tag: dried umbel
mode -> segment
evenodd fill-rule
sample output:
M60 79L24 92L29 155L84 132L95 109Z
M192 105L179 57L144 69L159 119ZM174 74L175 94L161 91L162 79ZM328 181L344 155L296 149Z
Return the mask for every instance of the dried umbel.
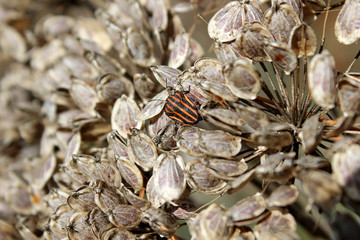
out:
M360 54L347 49L341 52L341 60L331 40L327 20L337 16L334 33L341 43L349 45L359 40L358 15L359 1L286 0L260 1L151 0L35 1L0 1L0 135L0 239L177 239L222 239L302 239L304 229L311 238L327 239L346 238L342 226L351 226L345 232L351 236L357 236L358 223L351 218L359 216L359 115L360 111L358 59ZM322 35L317 24L326 29ZM348 67L349 57L356 56ZM319 221L318 210L323 212Z

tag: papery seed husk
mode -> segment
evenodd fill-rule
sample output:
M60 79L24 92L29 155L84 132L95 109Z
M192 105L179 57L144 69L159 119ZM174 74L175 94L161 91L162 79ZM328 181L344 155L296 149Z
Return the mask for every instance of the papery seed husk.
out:
M14 28L2 22L1 24L0 31L0 46L4 55L7 55L12 57L20 62L24 61L26 58L26 54L25 54L27 50L26 43L24 39L20 33ZM36 65L35 60L32 60L32 63ZM60 56L63 52L62 50L61 53L59 51ZM43 69L42 65L41 68Z
M297 200L299 193L295 185L284 185L275 189L271 194L266 200L268 206L271 207L283 207L289 205L293 203Z
M124 229L120 228L110 228L105 230L98 235L101 236L99 239L106 240L122 239L131 240L135 240L136 238L136 236L132 233Z
M225 188L227 185L227 183L219 178L218 178L211 174L211 172L202 164L200 160L195 160L188 163L187 163L186 167L187 175L186 174L187 181L190 187L191 187L195 190L202 193L212 195L221 193Z
M167 90L163 90L152 98L137 115L136 118L137 121L143 121L151 118L154 117L160 113L163 109L166 103L165 99L166 100L168 98L169 94Z
M156 79L162 86L166 88L167 86L173 87L176 85L177 81L177 76L182 73L181 72L180 70L164 65L159 65L155 66L151 66L150 68L152 71Z
M115 156L116 164L117 162L117 167L119 170L124 180L133 188L135 192L139 192L142 189L143 185L143 179L141 171L138 168L134 163L127 159L124 159L117 156Z
M334 180L330 174L324 171L318 170L313 170L311 171L303 172L298 176L302 182L302 186L305 193L319 205L322 209L326 210L330 210L338 201L342 190L338 182Z
M108 219L108 216L102 211L98 208L94 208L89 214L89 218L88 220L91 226L93 232L95 236L99 236L99 234L105 230L110 228L113 226Z
M4 195L7 203L9 207L10 207L18 213L21 214L34 214L34 209L32 201L32 196L31 189L28 187L23 185L21 186L12 186L5 190L6 191Z
M279 67L288 75L293 71L294 71L297 65L297 57L295 52L284 44L278 42L274 42L270 41L269 42L265 42L265 51L269 56L274 63Z
M60 206L59 206L53 214L51 215L49 220L50 220L49 226L51 231L60 234L64 234L68 220L75 212L74 211L69 205L65 204Z
M273 2L272 7L267 10L264 15L264 21L270 32L273 36L276 41L284 44L288 44L290 33L295 26L300 25L300 21L299 17L295 12L293 8L288 4L282 1L280 4Z
M114 224L116 226L122 228L131 228L138 225L141 222L142 218L142 212L138 209L131 205L119 204L113 209L109 212L109 218L110 222Z
M243 188L246 184L254 178L256 173L256 169L251 169L251 170L241 175L234 180L229 183L229 194L235 193L236 192Z
M223 72L226 82L230 89L233 94L240 98L245 99L250 99L252 100L256 98L261 89L261 76L255 67L251 65L245 60L240 59L224 67Z
M248 167L244 160L238 161L234 159L208 158L210 159L201 159L202 163L208 168L213 175L221 179L226 180L231 180L235 178L235 176L239 176L244 173L247 169Z
M67 203L70 207L76 211L89 211L95 207L97 207L96 203L95 202L95 191L89 187L85 186L83 186L78 189L72 192L68 199L67 198Z
M289 45L294 52L296 53L298 58L302 57L303 56L313 56L315 53L317 45L317 42L316 35L313 29L305 23L301 23L303 24L297 26L293 28L290 34L290 38Z
M152 176L151 176L147 183L146 190L146 194L147 198L151 204L151 206L155 208L159 208L160 206L166 202L165 199L163 199L159 192L160 192L160 190L156 184L155 186L155 179L154 175Z
M345 74L345 77L344 77L339 81L338 86L339 91L338 94L339 105L340 109L344 112L344 115L352 116L354 114L358 114L360 111L360 76L358 75L354 75Z
M249 126L248 131L252 132L255 130L261 130L267 127L270 123L266 114L262 111L256 108L247 106L243 106L239 104L235 104L235 108L241 117L248 125Z
M86 79L93 79L98 76L98 74L95 68L83 58L79 56L75 55L66 55L61 59L61 63L65 65L65 66L69 71L71 75L72 76L76 78L80 79L84 81Z
M103 55L91 50L85 50L83 54L86 59L95 67L99 74L104 74L108 73L117 74L121 75L125 73L126 70L114 59L107 55Z
M208 26L208 32L210 37L215 40L221 42L228 42L234 40L237 36L239 28L246 22L262 21L262 13L258 3L254 1L250 4L236 1L232 1L226 5L215 14L210 20Z
M136 116L139 114L140 110L135 101L129 98L125 95L121 95L123 96L117 100L114 105L113 108L111 116L111 126L113 130L117 130L121 137L127 138L127 134L130 132L130 128L136 128L140 129L141 128L143 123L142 120L136 120Z
M127 147L119 135L116 131L110 131L112 132L108 133L107 138L108 143L111 148L113 152L114 158L116 156L120 158L129 160L128 150Z
M93 88L91 87L83 81L81 80L73 80L71 86L70 90L70 94L72 98L78 107L83 111L93 116L97 115L96 114L94 110L96 105L98 101L97 95Z
M178 35L177 35L174 41L173 46L170 53L169 64L168 62L169 67L175 68L179 68L185 61L189 53L190 47L190 35L187 33L182 33Z
M158 156L156 147L154 143L151 139L150 137L136 129L132 128L134 129L131 129L131 134L128 135L128 140L127 145L128 147L130 160L138 164L144 171L148 171L151 170L154 165L155 161Z
M101 76L100 77L97 85L96 86L96 90L98 95L100 99L106 103L111 104L112 104L120 97L124 94L131 98L133 98L134 94L134 87L132 83L128 79L123 76L119 76L111 73L108 73Z
M284 147L291 145L293 142L293 137L289 132L285 131L274 132L272 131L259 131L251 134L251 140L257 143L257 144L265 146L271 149L275 149L280 150Z
M216 56L220 61L223 65L229 64L239 58L243 58L243 54L240 49L234 46L234 43L225 43L215 42L215 44L214 51Z
M314 56L311 61L309 65L308 76L308 86L311 93L312 98L316 101L316 103L325 108L333 108L335 103L336 97L336 84L335 65L335 61L333 57L328 50L324 50L323 52Z
M161 236L167 237L171 237L175 232L175 231L179 226L171 214L162 209L158 208L150 208L143 213L145 218L146 222L148 222L151 228Z
M177 145L181 151L183 151L187 153L192 156L204 156L205 154L204 152L200 150L199 142L200 136L200 129L196 127L190 126L182 126L178 131L178 138Z
M93 187L95 191L95 199L94 199L96 204L102 211L106 213L107 211L112 209L116 207L119 204L125 203L126 201L123 197L116 193L114 189L109 187L107 187L105 183L101 181L97 181L92 183L94 185Z
M200 132L199 145L200 150L205 153L210 155L222 157L228 157L235 156L241 149L241 138L220 130L207 130Z
M323 127L325 126L325 123L319 121L319 115L314 115L305 120L301 132L299 133L299 137L301 141L305 153L309 153L313 151L317 146L321 140L322 136Z
M32 183L33 187L36 189L40 190L41 189L45 186L52 176L55 170L57 161L56 162L56 158L54 154L50 154L49 156L43 158L42 160L38 162L38 166L40 166L40 168L38 172L39 174L35 176L35 178Z
M154 175L155 187L162 189L158 192L164 200L169 202L174 200L178 200L181 196L185 190L186 186L186 181L184 173L185 165L182 158L178 155L173 154L175 153L169 152L171 153L164 153L159 156L156 160L156 164L154 167Z
M264 50L264 43L263 39L266 39L270 41L274 40L273 37L269 31L262 23L258 22L251 23L247 23L241 27L240 32L236 40L236 44L245 57L253 61L262 62L271 60Z
M87 220L89 212L87 211L81 211L73 214L68 221L68 225L66 227L67 232L70 239L78 239L79 237L83 238L85 237L88 239L96 239L96 238L93 234L91 227Z
M260 216L266 209L266 202L262 195L258 193L254 195L246 198L238 202L226 211L226 213L230 218L233 223L237 225L241 224L242 221L246 221Z
M89 164L90 173L93 180L101 180L107 184L108 186L119 187L121 182L121 176L119 171L115 165L111 162L107 160L103 159L104 160L97 159L99 160L91 161Z
M227 218L225 214L224 215L225 212L223 208L216 204L212 204L205 210L200 213L201 216L200 221L200 229L201 227L200 234L203 235L199 238L204 239L226 239L229 235L231 231L227 225Z
M354 43L360 39L360 30L359 25L360 18L359 14L360 8L360 0L346 0L345 3L339 13L335 23L335 35L340 43L347 45Z
M158 92L159 86L160 85L156 85L154 81L149 78L145 73L136 73L133 77L134 86L138 95L146 102L151 98L155 96L155 94Z
M147 200L135 194L127 188L124 186L121 187L121 192L129 203L142 211L144 211L150 208L151 204L150 201Z
M360 179L358 174L360 166L360 145L354 143L345 147L347 148L343 151L336 152L332 157L332 164L333 174L336 180L343 186L344 190L348 197L356 201L360 201L360 190L359 185Z
M314 169L321 168L330 167L330 162L326 159L325 158L308 155L306 155L295 160L294 163L304 169L309 168L309 169L314 168Z

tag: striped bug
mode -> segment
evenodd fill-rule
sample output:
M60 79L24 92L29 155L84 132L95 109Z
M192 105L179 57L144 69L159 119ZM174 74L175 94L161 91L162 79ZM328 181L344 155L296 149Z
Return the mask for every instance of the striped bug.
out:
M165 114L170 118L181 125L186 124L193 125L199 122L202 118L199 113L199 109L200 105L197 101L190 98L182 92L180 91L175 91L174 94L170 95L166 100L165 107Z

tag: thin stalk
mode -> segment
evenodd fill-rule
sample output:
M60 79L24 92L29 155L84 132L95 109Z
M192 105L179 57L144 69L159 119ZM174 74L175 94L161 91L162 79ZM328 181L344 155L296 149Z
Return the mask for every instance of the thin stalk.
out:
M286 108L288 115L290 118L291 120L290 107L290 103L288 93L287 95L286 90L282 80L276 66L275 66L273 62L272 65L275 71L275 75L281 91L284 96L283 98L285 99L286 107Z

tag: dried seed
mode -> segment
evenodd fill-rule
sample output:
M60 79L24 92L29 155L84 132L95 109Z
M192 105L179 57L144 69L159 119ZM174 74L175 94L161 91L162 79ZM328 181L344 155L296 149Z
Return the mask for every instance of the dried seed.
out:
M100 233L104 232L105 230L110 228L113 227L113 226L108 219L108 216L102 211L98 208L94 208L89 214L89 218L88 220L93 232L95 236L100 236Z
M282 207L287 206L293 203L297 200L299 193L295 185L284 185L275 189L271 194L266 200L268 206L271 207Z
M211 131L207 130L205 131L200 131L199 145L200 150L205 153L209 155L223 157L228 157L235 156L241 149L241 138L220 130L215 130Z
M236 40L236 44L245 57L249 58L251 60L259 62L262 61L270 61L269 57L264 50L264 39L267 39L269 41L274 41L273 37L269 31L262 23L258 22L254 22L250 23L246 23L240 28L240 32Z
M257 69L252 65L250 65L246 60L240 59L224 67L223 72L226 82L230 89L233 94L240 98L245 99L252 99L252 100L256 98L261 89L261 76Z
M109 219L111 223L120 228L131 228L136 226L141 222L142 218L142 212L138 209L131 205L119 204L114 208L110 210L109 209L108 215L109 213Z
M52 232L59 234L64 234L66 230L66 226L68 223L69 218L75 213L74 211L69 205L65 204L60 206L56 209L56 210L53 215L50 216L50 220L49 227Z
M76 104L80 109L86 113L90 114L92 116L96 116L96 112L94 111L96 104L98 101L97 95L93 88L91 87L83 81L81 80L73 80L70 89L70 94L72 98Z
M266 208L266 202L262 195L258 193L254 195L246 198L238 202L226 211L226 214L229 218L232 223L237 226L241 226L246 225L252 222L258 221L259 219L264 217L264 215Z
M119 171L115 165L115 164L105 159L100 159L92 158L88 163L88 167L90 171L90 175L94 181L99 180L100 180L106 183L106 185L115 187L119 187L121 183L121 176Z
M346 146L346 147L343 151L339 151L335 153L332 157L332 164L333 174L335 178L344 189L345 193L352 199L356 201L360 200L360 192L358 187L359 185L359 176L357 173L359 172L360 160L359 156L360 149L360 145L354 143L351 144Z
M175 86L177 82L177 76L182 73L181 72L180 70L166 66L167 65L160 65L156 66L151 66L150 68L158 82L164 87L175 87Z
M360 17L358 13L360 8L360 2L357 0L346 0L340 12L339 13L335 23L335 34L339 42L346 45L352 44L360 39L360 30L358 24Z
M231 194L236 192L243 188L246 184L254 178L256 173L256 169L251 169L251 170L243 174L231 182L229 184L229 193Z
M77 212L72 215L68 221L68 225L66 226L67 236L70 239L83 239L83 240L87 239L91 240L92 239L97 239L94 235L91 228L90 224L88 222L88 218L89 212L87 211L83 211L81 212Z
M136 119L138 121L143 121L147 119L149 119L156 116L157 115L162 111L166 103L166 100L168 97L169 96L168 91L164 90L160 92L160 93L153 97L153 99L148 102L141 111L137 114Z
M55 170L56 166L56 158L53 153L48 156L38 160L40 160L41 161L37 161L37 166L40 166L40 168L36 169L33 170L35 174L35 179L33 179L32 184L33 188L39 190L40 190L45 186L52 176Z
M118 76L111 73L107 73L109 74L102 75L99 79L98 83L96 86L96 91L99 98L103 101L108 104L114 104L114 102L124 94L131 98L133 98L135 93L134 87L132 83L128 79L123 76Z
M109 146L113 152L114 158L115 160L115 156L116 156L123 159L129 160L130 158L128 154L128 150L126 145L123 140L116 131L111 131L107 136L107 140L109 144Z
M149 201L134 194L134 193L124 186L121 186L121 191L124 196L129 203L142 211L144 211L150 208L151 204Z
M41 23L43 24L38 25L35 27L35 31L39 31L45 38L48 41L50 41L71 32L75 24L75 23L74 19L68 16L62 15L56 15L54 16L49 16Z
M115 159L117 164L117 168L118 168L124 180L133 188L135 192L139 192L143 187L143 179L141 171L138 168L134 163L127 159L124 159L119 157L115 155Z
M233 159L208 158L210 159L201 159L201 161L215 177L225 180L232 180L237 176L241 175L242 174L246 171L248 167L244 160L238 161L234 159Z
M265 41L265 51L269 56L274 63L278 66L288 75L293 71L294 71L297 66L297 57L295 52L284 44L277 42L269 41Z
M290 34L290 39L289 46L291 46L291 49L296 53L298 58L302 57L303 56L312 56L315 54L317 43L317 41L315 33L313 29L305 23L303 23L293 28Z
M200 213L200 227L199 232L200 234L199 239L227 239L229 236L231 232L231 228L227 225L227 220L224 209L218 205L216 204L212 204L205 210Z
M131 128L131 134L128 134L128 139L127 143L129 154L130 160L138 164L144 171L148 171L151 170L158 156L156 147L150 137L143 133L139 130L134 128Z
M80 148L81 140L81 135L78 133L80 132L76 132L71 138L68 143L66 150L65 155L63 162L64 165L67 166L68 166L71 160L72 160L72 156L73 154L77 154Z
M160 190L158 186L156 185L155 184L155 175L151 176L147 183L146 190L146 194L147 198L151 204L152 207L154 208L158 208L163 204L166 202L162 197L160 194Z
M162 153L156 160L156 164L154 167L154 181L155 187L156 187L162 190L158 192L164 200L170 202L174 200L178 200L183 193L186 187L186 181L184 173L185 165L182 158L178 155L171 152L167 153Z
M257 2L249 3L251 2L246 2L232 1L219 10L210 20L208 26L208 32L210 37L216 41L223 42L228 42L234 40L237 36L239 28L246 22L262 21L262 13L260 8Z
M186 177L187 181L190 187L196 191L206 194L212 195L217 194L218 194L224 191L224 190L227 185L227 183L219 178L215 177L201 162L200 160L195 160L188 163L187 162L186 169L187 174Z
M145 74L143 73L137 73L133 76L133 80L136 91L139 96L146 102L153 97L154 97L157 92L158 92L159 86L155 84L156 83Z
M189 54L190 48L190 35L187 33L182 33L178 35L177 35L174 41L170 54L169 62L168 63L169 67L175 68L179 68L185 61Z
M67 198L67 203L70 207L76 211L89 211L97 206L95 202L95 191L89 187L85 186L83 186L72 192L68 199Z
M117 205L122 204L126 202L126 200L119 195L111 188L107 187L104 183L105 182L97 181L94 184L95 195L95 199L94 199L97 206L105 213L106 213L110 210L114 209Z
M255 130L260 130L264 129L269 126L270 122L268 119L267 114L262 111L256 108L247 106L243 106L239 104L235 104L235 108L238 113L245 122L247 123L248 127L246 132L252 132Z
M223 65L229 64L230 63L236 60L236 59L244 57L244 56L241 50L236 45L235 47L236 42L225 43L215 42L214 51L216 56L220 61Z
M22 62L26 60L26 53L27 49L25 40L24 39L20 33L14 28L6 24L5 25L3 21L1 25L0 36L0 47L2 50L2 54L10 56L17 60L17 61ZM37 56L33 54L32 61L31 61L34 66L35 62L34 56L40 60L40 56L42 53L42 49L37 50L40 51ZM61 51L60 50L59 55L55 54L55 56L59 56L63 54L65 52ZM44 67L39 64L38 67L42 68L43 71ZM41 63L45 63L41 61Z
M283 44L287 45L289 40L291 30L296 26L300 25L300 21L299 17L294 10L290 5L282 1L279 5L277 2L272 2L272 7L267 10L264 15L264 20L265 24L276 41Z
M162 113L157 119L153 119L150 123L149 128L149 132L150 136L153 136L153 140L157 147L161 149L162 150L169 150L177 148L175 137L177 133L178 128L179 127L175 124L176 123L166 116L165 112Z
M345 74L345 76L339 81L338 85L339 93L338 91L339 106L345 116L351 116L354 114L358 114L360 111L360 75L355 75Z
M135 240L136 238L136 236L132 233L124 229L120 228L111 228L107 229L102 232L101 231L100 238L98 239L107 240L118 240L116 239L123 240Z
M318 54L313 57L310 63L308 73L308 86L311 93L313 99L321 106L327 108L333 108L336 98L336 84L335 65L335 61L333 57L329 51L325 50L320 54Z
M115 75L117 74L122 75L127 71L113 58L107 55L103 55L94 51L89 50L85 50L83 54L84 58L86 58L88 62L92 64L92 66L96 69L99 74L104 74L111 73Z
M322 132L325 125L326 124L320 121L319 120L319 114L312 116L305 120L301 132L299 133L299 137L301 141L305 153L309 153L313 151L317 146L321 140L322 136Z
M127 134L130 132L130 128L136 128L140 129L141 128L143 123L142 120L137 120L136 117L139 114L140 110L135 101L129 98L125 95L121 95L123 96L117 100L114 105L113 108L111 116L111 125L113 130L117 130L120 135L124 138L127 138Z
M332 209L333 207L338 201L342 190L339 184L333 179L329 173L323 171L317 170L310 170L312 171L302 172L298 177L302 182L302 186L305 193L317 204L323 209L326 210Z
M62 64L68 69L70 74L74 77L82 80L85 82L84 78L85 79L92 79L97 78L98 74L95 68L82 57L75 55L65 55L61 60L61 64Z
M171 237L175 232L175 231L179 226L171 215L162 209L156 208L150 208L143 213L144 215L144 221L148 222L151 228L161 236L166 237Z
M181 151L183 151L192 156L204 156L205 154L204 152L200 150L200 147L198 143L199 142L200 134L200 129L195 127L189 126L182 126L178 131L178 138L177 145Z
M289 213L283 213L278 210L273 210L269 216L257 224L255 225L254 229L255 235L257 239L290 239L299 240L300 238L296 232L296 222L293 216Z
M264 130L266 131L261 131L255 132L251 134L251 140L258 144L258 145L262 145L267 147L271 149L275 149L280 150L284 147L289 146L294 142L293 137L289 132L285 131L279 131L277 132L269 130Z

